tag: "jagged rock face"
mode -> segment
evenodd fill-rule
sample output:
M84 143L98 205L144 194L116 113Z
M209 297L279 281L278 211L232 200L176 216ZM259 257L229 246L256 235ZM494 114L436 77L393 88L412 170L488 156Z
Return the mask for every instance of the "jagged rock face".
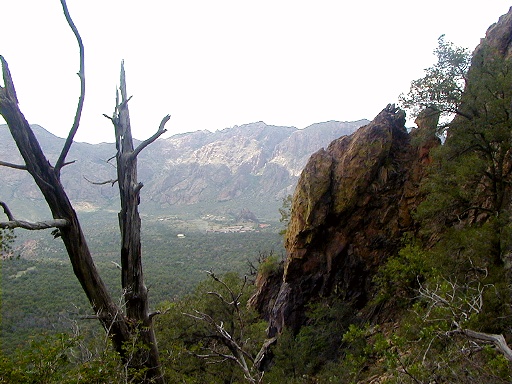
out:
M213 132L203 131L175 135L155 142L141 153L138 159L138 173L145 186L142 193L142 208L147 213L161 214L163 210L198 204L213 210L216 205L220 210L249 208L259 218L279 219L278 210L282 203L282 198L292 193L302 169L313 152L341 135L352 133L367 121L347 122L336 122L332 121L313 125L302 130L291 127L270 126L262 122L253 123ZM74 143L69 157L78 161L63 169L63 181L70 198L78 209L82 206L95 210L118 209L117 189L108 184L100 186L89 183L85 178L97 182L115 179L115 169L105 161L115 155L115 146L111 144L98 144ZM34 204L26 204L30 200L43 200L41 195L27 173L0 167L0 176L6 182L0 186L0 194L22 217L37 219L24 209ZM52 135L40 127L34 126L35 132L51 161L58 157L63 140ZM21 163L20 156L5 126L0 126L0 150L4 155L2 160L14 163Z
M512 55L512 6L508 13L500 17L499 21L488 28L485 39L482 40L481 44L477 47L475 51L481 49L483 44L486 44L497 49L499 53L506 58L510 58Z
M312 155L301 175L293 199L291 217L286 238L287 257L281 284L276 297L269 297L269 288L263 289L263 285L251 302L256 306L261 305L261 296L275 304L267 311L270 322L270 333L279 332L285 325L297 330L304 319L304 307L311 299L335 293L354 303L357 308L367 303L371 289L371 278L377 267L388 257L397 252L403 234L416 228L411 213L420 201L418 185L422 175L422 163L428 162L428 150L439 142L433 135L420 146L412 145L411 136L404 127L405 113L391 105L385 109L370 123L351 135L342 137L332 142L326 150L322 149Z

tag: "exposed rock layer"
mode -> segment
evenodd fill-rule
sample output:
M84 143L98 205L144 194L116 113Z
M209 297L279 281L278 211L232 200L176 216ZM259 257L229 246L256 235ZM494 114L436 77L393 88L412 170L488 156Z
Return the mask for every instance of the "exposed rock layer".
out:
M143 212L160 214L164 211L197 204L205 206L209 213L225 214L226 212L216 212L215 208L232 210L237 213L244 208L249 208L258 218L279 217L278 210L282 203L282 198L292 193L302 169L313 152L341 135L351 133L368 121L346 122L331 121L315 124L301 130L291 127L269 126L262 122L248 124L214 132L202 131L175 135L165 139L160 139L141 153L139 160L139 177L144 183L141 199ZM115 155L115 145L104 143L100 144L74 143L69 156L77 162L63 169L63 183L76 208L86 206L93 210L117 209L118 203L117 189L112 187L110 183L100 186L91 184L85 178L97 182L115 179L115 168L105 161ZM44 219L48 214L37 217L26 208L36 206L29 200L43 200L28 173L0 167L0 176L4 182L0 187L2 197L22 218ZM34 125L35 132L50 161L54 161L60 152L63 140L52 135L40 127ZM0 127L0 150L3 162L22 163L5 125Z
M371 276L387 257L397 252L404 232L413 231L416 225L410 214L421 200L418 185L423 175L423 164L429 161L429 149L440 142L433 135L433 129L421 128L410 135L404 127L405 113L390 104L370 123L349 136L344 136L332 142L326 150L322 149L312 155L301 175L293 199L291 217L286 237L287 257L279 290L265 282L261 283L259 292L252 298L252 304L269 317L271 334L279 332L285 325L297 330L303 322L305 305L314 297L327 296L334 293L350 301L359 308L367 303L371 290ZM265 308L265 302L273 302L272 308Z

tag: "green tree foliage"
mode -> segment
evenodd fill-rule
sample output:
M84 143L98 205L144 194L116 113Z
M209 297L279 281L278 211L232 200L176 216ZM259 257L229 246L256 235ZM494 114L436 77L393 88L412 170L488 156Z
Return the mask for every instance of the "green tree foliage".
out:
M16 257L3 259L0 278L2 292L0 332L0 344L4 351L13 351L30 336L44 332L68 332L72 322L79 316L91 314L87 301L69 264L61 243L54 239L48 231L28 234L21 233L12 247L16 248L28 238L36 251L35 258ZM213 269L221 275L230 271L242 274L247 272L247 260L254 259L255 249L262 249L260 259L254 262L254 272L263 260L281 260L276 255L282 248L282 237L275 233L258 232L238 233L218 233L188 232L185 239L176 238L177 231L171 232L168 227L153 225L147 228L143 241L148 250L144 266L148 274L148 281L153 307L171 299L184 297L194 291L205 276L204 268ZM96 264L113 295L120 296L119 271L113 262L117 259L112 254L114 238L111 232L98 229L92 236ZM80 328L95 327L94 321L81 321ZM265 266L271 271L275 264L271 262ZM55 295L56 290L62 294Z
M404 246L396 256L391 256L384 265L380 267L373 280L377 292L373 301L377 305L384 303L388 306L392 305L396 311L399 308L407 308L411 303L411 297L414 297L419 284L427 278L435 269L435 264L427 255L427 253L415 239L411 239L407 236L404 240Z
M503 260L508 251L510 227L510 206L512 187L512 121L510 116L512 96L512 69L510 61L487 47L478 51L468 75L468 82L462 101L459 106L460 114L449 124L446 141L434 154L435 166L431 171L425 186L428 196L426 200L418 209L418 218L427 223L431 230L438 231L445 227L460 223L458 227L470 225L480 226L486 223L492 226L488 240L493 246L488 255L498 261Z
M16 237L13 230L11 229L0 229L0 258L4 259L5 258L11 258L15 255L13 255L13 250L12 246L14 242Z
M281 216L280 218L280 222L284 224L285 227L279 232L282 236L286 233L289 221L290 221L291 213L291 208L293 200L293 196L289 194L282 200L282 207L278 209Z
M157 317L156 329L160 340L159 344L166 373L169 382L205 383L235 383L247 382L247 377L237 361L230 356L236 354L231 345L219 331L219 327L229 334L233 341L242 348L247 365L256 357L265 339L266 322L261 321L257 314L247 308L247 301L255 287L248 285L246 280L233 273L229 273L219 278L215 276L202 282L192 294L168 304L162 315Z
M462 95L467 81L466 75L472 58L468 49L454 46L451 42L446 41L444 34L438 38L438 47L433 51L437 58L437 62L432 67L425 69L425 77L412 81L408 94L400 96L401 105L406 109L411 111L415 116L424 109L428 107L432 107L440 111L443 117L449 116L458 113Z
M289 378L289 383L312 382L308 381L319 374L329 363L334 362L344 353L342 348L343 342L343 335L349 328L350 323L354 320L354 313L350 304L336 298L330 298L311 305L307 312L308 320L306 325L302 327L297 335L293 335L289 330L285 330L278 340L277 346L274 350L275 356L274 365L266 375L265 380L270 383L282 383L284 377Z
M92 349L86 345L81 337L66 334L48 335L33 336L28 344L12 353L8 354L0 352L0 383L18 384L33 383L61 384L82 383L127 383L127 377L124 373L125 369L121 364L119 356L110 348L104 346L99 349Z
M256 272L264 278L266 278L273 274L275 274L279 269L280 265L280 261L277 256L272 253L271 253L266 256L267 257L262 258L259 264Z
M418 264L416 258L407 258L407 247L401 253L398 259L392 258L382 267L377 279L378 285L395 299L394 292L388 290L404 284L408 277L417 273L416 285L413 295L409 295L413 315L402 319L400 331L406 341L399 355L403 372L408 372L413 382L509 382L511 377L511 367L504 354L478 338L482 333L510 335L510 275L508 258L510 253L512 146L511 102L512 98L512 74L510 61L488 46L481 46L473 57L471 69L461 76L459 55L463 50L449 45L450 50L444 50L446 44L441 41L438 51L445 54L424 78L412 83L407 106L419 109L429 105L427 95L432 95L432 105L442 112L456 113L455 119L443 127L446 131L446 141L433 152L433 164L423 185L427 197L415 214L421 225L418 256L422 252L425 262ZM436 72L448 77L446 82L428 82L435 68L445 68L446 62L452 69ZM464 84L464 92L460 93L460 84Z

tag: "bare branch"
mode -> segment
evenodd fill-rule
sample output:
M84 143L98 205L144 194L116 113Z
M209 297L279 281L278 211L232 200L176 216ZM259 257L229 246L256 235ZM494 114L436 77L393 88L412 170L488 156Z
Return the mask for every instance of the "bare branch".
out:
M492 343L504 356L508 361L512 362L512 350L508 345L502 334L491 334L462 328L461 324L469 319L472 315L481 313L483 306L483 300L484 290L493 285L483 285L478 281L472 284L468 283L462 286L445 279L445 284L449 289L441 289L439 283L433 290L420 285L419 295L430 302L427 314L435 307L445 308L451 312L451 321L456 329L445 333L446 337L458 334L464 335L473 341L477 341L485 343ZM465 292L462 296L460 292ZM475 268L472 262L471 263L473 268ZM485 274L488 271L484 270Z
M226 305L232 305L232 303L228 302L220 293L212 291L208 291L207 294L215 296Z
M458 329L449 333L450 334L455 334L459 333L464 335L473 340L490 343L494 344L497 349L501 352L508 361L512 362L512 349L508 345L503 335L499 334L491 334L480 332L475 331L468 329Z
M0 161L0 166L3 166L15 169L26 170L27 170L27 167L24 165L20 165L6 162Z
M212 364L216 364L221 363L227 360L231 360L236 361L235 357L231 355L226 355L221 353L217 351L212 351L212 353L210 354L194 354L196 357L209 360L207 362L207 363ZM219 357L223 359L219 361L213 359L219 358Z
M9 70L8 65L4 58L0 54L0 60L2 65L2 69L4 84L4 88L0 86L0 90L2 90L2 96L12 101L16 104L18 104L18 101L16 93L11 74Z
M80 35L69 13L65 0L61 0L63 11L67 21L75 36L79 46L80 66L78 74L80 81L80 94L73 124L60 155L55 166L55 172L59 177L61 168L65 165L65 160L79 126L82 111L84 102L85 92L85 83L84 60L84 46Z
M144 183L140 182L135 186L134 190L134 194L139 194L141 189L142 189L143 185L143 184Z
M75 160L71 160L73 161L64 162L62 165L62 167L73 164L77 161Z
M84 179L90 183L94 185L100 185L111 184L112 186L118 181L117 179L113 179L101 182L95 182L88 179L84 176L83 177Z
M9 221L13 221L14 219L14 218L10 210L5 202L0 202L0 206L3 208L4 212L6 215Z
M116 158L116 155L115 155L111 157L106 160L106 163L109 164L115 168L115 165L110 163L110 161Z
M39 230L51 228L58 228L67 227L69 224L67 220L63 219L53 219L55 220L50 220L38 222L29 222L21 220L12 220L5 222L0 222L0 229L8 229L21 228L29 230Z
M127 97L126 94L126 89L123 93L123 91L121 91L122 95L124 94L126 96L122 96L127 99L125 99L119 104L118 108L120 109L125 107L132 98L134 96ZM125 79L125 76L124 77Z
M164 382L154 331L148 313L147 289L143 282L140 258L140 218L137 212L130 216L134 223L127 231L123 231L123 241L133 241L128 248L123 248L121 259L122 269L123 301L126 311L116 304L98 272L76 213L60 181L60 173L79 125L84 100L85 88L83 45L80 36L69 15L65 0L60 0L69 25L75 34L80 48L80 70L81 90L74 121L56 164L53 168L46 158L29 124L19 109L7 65L2 67L6 87L0 87L0 113L6 121L27 168L46 200L55 220L32 223L14 220L1 224L5 228L22 227L28 229L37 229L57 227L53 234L62 238L75 274L81 285L93 309L120 356L127 373L128 381L163 384ZM128 186L136 185L136 161L132 161L127 167L130 174ZM122 200L122 206L131 205L126 211L137 204L137 200L133 199L125 205ZM139 252L137 261L128 254L132 250ZM140 377L139 372L143 372L143 380L136 380ZM128 341L133 348L124 348ZM128 249L125 259L124 249Z
M153 142L164 133L168 130L164 129L165 125L169 120L171 115L166 115L162 120L157 131L154 135L147 139L142 142L133 152L131 156L135 157L147 146Z
M31 222L20 220L16 220L13 215L6 203L0 201L0 205L3 209L9 221L5 222L0 222L0 229L8 229L21 228L29 230L38 230L52 228L60 228L68 226L68 221L64 219L56 219L39 222Z
M195 356L208 360L219 358L228 359L236 363L242 370L246 379L251 383L262 383L263 372L259 369L269 351L270 346L274 344L276 340L275 338L266 340L255 358L246 350L247 342L243 336L245 326L239 301L247 282L246 276L238 294L225 282L211 271L207 271L208 275L216 282L220 284L228 292L226 296L228 300L220 293L213 291L206 292L216 297L221 301L222 305L230 308L232 316L237 316L227 323L233 322L237 323L239 330L236 330L232 323L229 330L224 327L224 322L198 310L193 310L194 314L186 313L182 313L186 316L206 324L210 334L205 337L220 343L221 344L214 343L206 348L210 353ZM223 349L228 348L229 353Z
M161 311L157 311L159 310L152 312L148 314L149 319L151 320L154 316L162 314L161 313Z
M264 359L268 353L271 346L275 344L277 342L277 338L276 336L269 339L266 339L263 344L260 350L256 356L254 360L254 365L258 371L262 371L261 366L262 363Z
M218 297L228 305L233 305L236 307L239 305L238 301L242 294L245 287L247 281L247 277L245 277L244 283L238 294L235 294L231 288L223 281L216 276L213 271L206 271L207 274L215 281L219 283L225 287L229 293L231 297L232 301L231 302L227 302L220 294L216 294ZM212 294L212 291L207 293Z
M79 319L88 320L88 319L92 319L97 320L101 318L97 315L82 315L84 316L79 316Z

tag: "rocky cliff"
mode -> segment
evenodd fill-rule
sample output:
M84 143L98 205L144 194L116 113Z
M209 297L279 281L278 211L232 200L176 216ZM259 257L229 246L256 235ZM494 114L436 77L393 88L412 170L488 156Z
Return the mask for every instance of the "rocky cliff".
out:
M301 130L291 127L270 126L262 122L253 123L213 132L201 131L175 135L158 141L144 150L139 157L139 177L144 183L141 210L147 214L175 213L178 209L189 212L204 212L224 215L228 212L238 215L242 209L248 209L259 218L279 218L278 209L282 203L282 198L292 193L301 171L311 154L339 136L352 133L367 120L352 122L328 122L316 124ZM70 197L78 211L118 210L118 191L110 184L94 185L87 181L102 182L115 178L115 168L105 161L115 154L114 144L101 144L73 143L69 158L77 161L63 169L63 182ZM45 218L49 214L37 211L39 207L45 207L40 194L27 173L0 167L0 177L4 181L0 186L0 198L6 201L20 217L30 219ZM56 159L63 144L63 139L57 138L37 125L33 128L51 162ZM3 161L17 163L21 161L17 150L5 126L0 126L0 150Z
M434 134L432 123L428 118L418 119L419 129L409 134L405 128L405 113L389 104L372 122L351 135L334 140L326 149L321 149L312 155L302 173L293 197L291 217L286 236L286 245L287 256L281 278L274 274L267 279L259 279L259 290L250 302L270 320L270 333L279 332L285 325L297 330L304 319L304 308L313 298L330 295L334 293L353 303L356 308L362 308L371 295L371 278L376 269L387 257L397 253L403 233L416 230L411 213L421 200L418 186L423 174L423 165L429 161L429 150L440 143Z
M419 185L425 173L425 165L431 161L430 150L440 144L435 132L438 116L433 110L425 110L416 121L418 128L408 133L404 126L405 114L390 104L370 123L351 135L334 140L326 149L319 150L311 156L301 175L293 197L291 217L286 237L286 259L281 270L258 280L258 291L251 299L251 304L269 320L271 336L286 326L296 331L303 324L305 307L316 298L335 295L353 304L356 310L363 308L372 296L372 278L378 266L398 251L403 234L417 230L417 226L411 214L424 198ZM484 63L495 63L500 56L508 60L512 55L512 9L489 28L484 38L474 52L465 92L459 110L463 110L472 104L475 93L468 92L468 88L481 86L477 73ZM477 113L471 109L467 114ZM508 67L500 69L505 73Z
M495 23L489 27L486 33L485 39L482 39L481 44L476 48L475 53L484 48L484 46L489 46L496 49L504 57L509 59L512 55L512 6L508 12L500 17L497 23ZM475 65L474 61L471 65Z

